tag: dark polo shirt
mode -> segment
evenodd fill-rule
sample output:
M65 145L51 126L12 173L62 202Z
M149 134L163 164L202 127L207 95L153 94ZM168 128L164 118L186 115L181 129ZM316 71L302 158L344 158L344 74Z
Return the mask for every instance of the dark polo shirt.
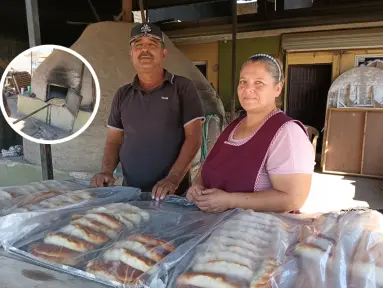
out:
M133 82L120 88L113 99L111 111L108 122L108 127L124 131L123 143L120 150L120 160L126 185L140 188L145 192L150 192L156 183L166 177L177 159L185 139L184 126L195 120L204 118L204 114L201 101L194 83L185 77L174 75L165 70L165 81L161 86L147 93L142 90L137 75ZM189 183L189 174L181 183L178 194L184 193Z

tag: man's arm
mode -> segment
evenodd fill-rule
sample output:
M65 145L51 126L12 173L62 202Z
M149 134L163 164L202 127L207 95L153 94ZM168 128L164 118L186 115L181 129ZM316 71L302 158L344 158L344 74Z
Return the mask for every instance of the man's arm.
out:
M113 128L109 128L106 142L104 150L104 155L102 165L102 172L96 175L92 178L91 185L93 187L104 187L106 183L108 186L114 184L115 180L113 176L113 173L117 166L119 162L119 152L123 139L123 131L118 130Z
M288 175L270 175L270 178L273 188L265 191L250 193L228 193L230 198L230 208L234 208L250 209L262 212L288 212L301 209L309 194L311 185L312 174L290 174Z
M119 162L119 154L120 148L122 144L124 132L116 129L110 128L109 128L104 151L104 156L102 166L102 173L106 173L113 174L113 173L117 166Z
M188 171L190 170L192 162L194 158L201 146L202 142L202 120L198 119L190 123L184 127L185 133L185 140L183 144L179 155L176 161L172 167L168 175L169 179L174 179L178 183L180 183Z
M104 155L102 165L102 172L94 176L91 182L91 187L104 187L106 183L108 185L113 185L115 181L113 173L117 166L119 162L119 153L121 145L123 141L124 132L123 129L123 125L121 120L120 103L120 90L118 90L113 100L112 105L111 112L109 116L108 123L108 127L109 127L105 146L104 151Z

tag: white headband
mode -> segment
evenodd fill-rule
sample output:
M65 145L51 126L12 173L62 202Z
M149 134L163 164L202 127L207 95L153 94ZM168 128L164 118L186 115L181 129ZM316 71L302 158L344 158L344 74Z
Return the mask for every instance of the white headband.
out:
M276 59L269 55L265 54L256 54L254 55L250 57L249 56L249 60L254 60L256 58L266 58L270 60L274 63L275 63L278 68L279 74L278 79L279 83L281 81L281 77L282 73L281 68L279 64Z

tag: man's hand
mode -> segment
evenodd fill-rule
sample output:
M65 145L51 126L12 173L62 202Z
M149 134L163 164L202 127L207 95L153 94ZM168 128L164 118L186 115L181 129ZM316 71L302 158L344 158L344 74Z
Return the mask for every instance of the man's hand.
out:
M163 200L167 194L171 195L175 194L176 190L178 187L180 181L176 179L175 178L175 177L168 176L162 180L157 183L154 187L152 191L152 199L155 199L156 201Z
M101 187L112 186L115 182L115 178L114 178L112 173L99 173L94 176L91 181L91 187L95 188L97 187Z
M196 184L194 185L193 185L188 189L186 197L187 199L188 200L194 203L196 202L196 197L198 196L202 196L202 191L206 189L201 185L197 184Z
M216 213L223 212L229 209L230 209L230 199L231 201L230 193L217 189L208 189L202 191L202 196L195 196L196 198L195 204L203 211L208 212L212 212Z

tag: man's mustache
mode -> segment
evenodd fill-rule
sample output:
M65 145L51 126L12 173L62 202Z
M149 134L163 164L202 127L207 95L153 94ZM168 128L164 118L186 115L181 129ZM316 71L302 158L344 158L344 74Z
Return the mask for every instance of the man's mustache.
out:
M139 58L146 57L148 57L153 58L152 54L151 54L148 52L142 52L139 56Z

